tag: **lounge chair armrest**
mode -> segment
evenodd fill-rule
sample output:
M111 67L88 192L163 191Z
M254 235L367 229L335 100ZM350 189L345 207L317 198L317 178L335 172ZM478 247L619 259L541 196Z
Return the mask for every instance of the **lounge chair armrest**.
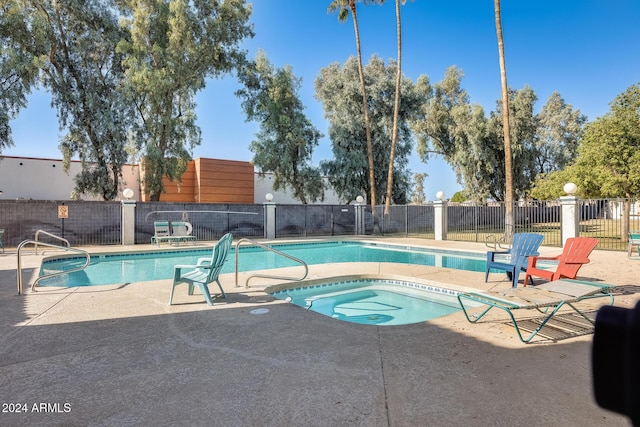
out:
M534 258L538 260L549 260L547 261L559 260L560 256L551 257L537 256L530 256L530 259Z
M211 265L201 264L203 265L198 264L196 265L190 264L192 265L175 265L174 268L176 269L191 268L189 269L204 268L211 268Z
M184 269L192 269L190 270L199 269L209 269L212 267L209 265L175 265L174 268L174 276L175 276L179 275L181 270Z
M512 253L509 251L488 251L487 254L487 260L492 261L496 260L495 259L495 255L509 255Z
M586 264L590 263L590 260L587 258L583 259L574 259L566 261L565 260L565 264Z
M533 256L529 256L527 262L527 269L534 268L536 268L536 265L538 260L551 261L558 261L558 257L549 257Z
M181 276L181 273L182 269L187 269L191 270L200 269L209 269L213 268L209 265L175 265L174 268L174 280L178 280Z

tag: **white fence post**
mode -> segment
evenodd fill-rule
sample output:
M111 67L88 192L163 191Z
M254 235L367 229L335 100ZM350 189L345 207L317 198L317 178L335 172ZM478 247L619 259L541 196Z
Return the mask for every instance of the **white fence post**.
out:
M122 200L121 203L122 216L121 233L121 245L131 245L135 244L135 220L136 200Z
M435 240L447 240L447 202L443 200L435 200L434 203L434 230Z
M359 203L355 204L355 234L357 235L361 235L365 234L364 221L364 205L363 205Z
M561 239L563 248L567 238L578 237L579 235L579 226L580 220L579 199L572 195L568 195L560 197L561 211Z
M266 239L276 239L276 202L264 202L265 210L265 219L264 230Z

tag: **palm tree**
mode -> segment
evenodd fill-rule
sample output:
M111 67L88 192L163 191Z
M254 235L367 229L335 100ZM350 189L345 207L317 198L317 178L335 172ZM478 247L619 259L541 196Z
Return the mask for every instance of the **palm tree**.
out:
M495 17L499 56L502 90L502 107L504 142L505 170L505 237L510 238L513 231L514 220L513 203L513 187L512 164L512 155L510 134L509 111L509 97L506 73L506 68L504 52L504 45L501 21L500 0L494 0Z
M367 151L369 170L370 196L370 202L375 225L376 211L376 194L375 183L374 166L373 149L371 135L369 113L362 61L359 30L356 9L356 0L333 0L327 10L330 13L338 12L338 18L340 22L345 22L350 11L353 18L354 29L355 33L357 54L359 75L362 94L366 136L367 144Z
M390 207L392 199L393 173L395 153L398 133L398 121L400 102L401 68L402 47L401 28L401 23L400 4L401 0L396 0L395 3L396 9L397 45L397 53L396 86L393 122L392 135L387 182L387 187L385 205L384 216L389 215ZM403 5L407 0L402 0Z

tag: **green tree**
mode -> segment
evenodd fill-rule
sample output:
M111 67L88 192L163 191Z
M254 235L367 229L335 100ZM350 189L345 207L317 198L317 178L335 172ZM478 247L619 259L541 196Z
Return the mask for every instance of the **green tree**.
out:
M569 181L578 185L578 194L584 197L603 197L607 198L620 197L624 198L621 232L621 236L627 236L629 229L630 198L640 196L640 86L636 83L615 98L608 113L592 122L587 124L578 151L578 155L574 163L562 171L553 173L536 182L532 195L540 196L551 192L550 188L556 191Z
M293 196L305 204L324 197L322 178L319 170L310 165L314 147L317 146L322 135L304 115L304 107L298 95L302 80L295 77L290 66L283 68L274 68L263 51L258 51L254 67L246 67L239 77L246 86L235 93L243 100L242 104L248 120L257 120L260 124L260 130L250 147L254 155L253 163L263 172L274 172L273 190L284 189L289 186L293 189Z
M467 199L463 191L456 191L450 200L450 201L456 203L462 203L466 201Z
M512 165L513 172L511 178L514 196L519 198L525 196L535 176L535 163L536 153L535 140L537 129L537 120L533 112L537 97L531 88L526 85L523 89L516 91L510 89L508 104L511 136L510 138ZM483 178L488 182L489 194L493 199L506 201L506 173L504 146L504 124L503 103L498 101L496 111L491 113L487 126L488 138L491 143L493 158L491 165L495 168L492 180L491 175L487 175Z
M316 97L323 105L325 116L329 121L329 136L331 140L334 159L320 163L324 173L330 176L330 182L340 197L348 201L353 200L359 195L370 193L368 164L365 150L366 138L360 103L360 89L357 83L358 70L357 59L351 56L343 66L337 62L322 69L315 82ZM385 166L388 165L394 104L394 79L396 67L392 60L387 67L380 58L373 56L364 70L371 111L371 134L373 145L376 195L379 200L385 197L386 181L387 175ZM408 200L410 178L407 169L408 158L413 144L413 136L408 123L419 113L422 100L421 94L415 90L414 84L408 79L404 77L401 88L403 96L398 123L398 144L395 159L393 192L396 203L403 204Z
M572 106L566 103L558 92L553 92L537 116L536 149L536 173L547 173L562 169L576 158L578 145L583 132L586 121L586 116L582 115L579 110L574 110Z
M12 147L14 143L11 132L10 123L27 104L26 96L30 93L32 87L36 85L39 68L34 58L34 53L23 47L34 42L29 30L29 19L19 1L3 1L0 5L0 155L4 148Z
M206 79L218 77L241 66L246 62L245 53L239 46L244 39L253 36L252 26L248 22L252 8L244 0L198 1L176 0L125 0L123 24L131 33L131 41L123 40L119 46L119 51L125 54L126 81L130 99L137 112L134 137L139 149L144 153L143 166L144 171L143 188L153 202L159 200L163 190L162 177L179 181L191 157L191 150L201 142L200 128L196 125L195 94L205 87Z
M499 153L495 139L491 140L488 129L488 121L481 106L471 103L467 93L461 86L463 72L452 65L447 71L443 80L432 86L426 77L419 78L416 84L417 90L422 95L421 116L411 124L418 141L417 152L423 162L427 162L434 155L440 155L453 168L459 183L463 183L476 200L486 199L489 195L490 177L496 172L495 167Z
M375 208L377 200L376 195L375 162L374 155L373 142L371 132L371 124L369 106L362 61L360 37L357 15L356 4L356 0L333 0L328 7L328 12L331 13L337 12L339 21L345 22L350 12L353 19L356 46L358 70L358 75L360 83L361 99L361 110L359 113L364 116L364 125L366 140L366 149L368 165L369 187L370 202L374 219L374 224L377 213ZM372 0L365 3L377 3Z
M422 160L427 162L431 155L441 155L452 167L456 174L458 182L464 185L466 194L474 201L482 201L491 198L495 200L505 200L506 189L502 102L498 100L496 111L486 116L481 106L470 102L468 94L461 86L462 71L451 66L442 81L431 86L425 77L416 84L424 94L421 118L413 123L412 127L418 139L417 151ZM554 171L562 165L559 160L552 162L543 160L548 153L557 152L568 158L575 154L575 143L582 131L584 117L563 102L559 104L553 95L537 116L533 113L537 97L531 88L526 86L518 91L509 90L509 101L514 193L518 197L526 197L532 183L539 172L538 166L544 162Z
M533 184L530 191L530 197L539 200L552 200L564 195L563 186L569 182L575 182L578 186L577 196L584 196L587 194L585 191L578 174L578 169L571 165L564 169L555 171L550 173L544 173L537 175L536 179Z
M56 108L61 130L67 131L60 145L68 168L70 158L77 153L84 166L82 171L75 179L77 192L98 195L108 201L116 197L123 166L127 159L124 148L126 137L127 119L131 110L124 101L120 90L123 74L121 59L115 52L115 46L124 35L117 24L118 15L110 2L91 0L83 2L71 1L63 2L37 1L11 2L23 12L21 23L13 28L12 38L15 50L21 49L22 66L30 59L30 65L26 66L27 74L21 75L21 84L26 88L32 84L31 74L37 66L40 83L52 94L52 105Z
M587 124L579 144L577 157L574 162L562 170L540 176L531 191L531 195L536 198L553 198L563 194L562 187L566 182L574 182L578 187L578 195L591 198L630 198L640 196L640 85L635 83L614 99L608 113Z
M415 183L414 190L411 197L411 202L415 204L424 204L426 200L424 186L424 180L428 175L425 173L416 173L413 175L414 183Z

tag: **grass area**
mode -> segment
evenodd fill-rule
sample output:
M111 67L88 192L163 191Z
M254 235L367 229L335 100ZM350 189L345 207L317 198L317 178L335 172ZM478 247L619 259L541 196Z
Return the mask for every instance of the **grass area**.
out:
M621 236L622 225L620 220L606 219L597 219L580 222L579 236L598 238L597 249L606 250L626 251L628 247L627 235ZM503 236L505 228L485 226L477 229L449 229L447 235L448 240L476 242L484 243L493 238ZM516 232L530 232L542 234L544 238L543 245L560 247L562 243L560 222L554 223L534 223L516 226ZM410 233L410 235L416 237L433 238L433 233ZM640 229L640 224L633 220L629 229L634 230ZM386 233L401 235L403 233Z

